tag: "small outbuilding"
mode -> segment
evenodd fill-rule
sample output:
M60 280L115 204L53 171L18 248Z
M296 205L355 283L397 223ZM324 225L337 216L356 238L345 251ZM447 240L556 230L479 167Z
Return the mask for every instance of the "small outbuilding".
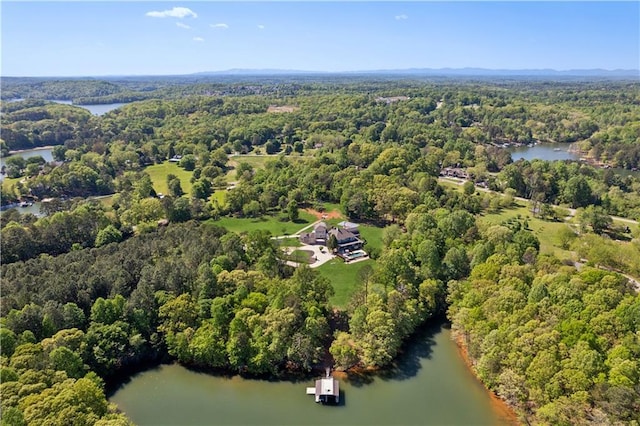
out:
M306 388L306 394L315 395L315 402L320 402L324 404L339 404L339 382L331 376L327 375L327 377L315 381L315 387L310 387Z

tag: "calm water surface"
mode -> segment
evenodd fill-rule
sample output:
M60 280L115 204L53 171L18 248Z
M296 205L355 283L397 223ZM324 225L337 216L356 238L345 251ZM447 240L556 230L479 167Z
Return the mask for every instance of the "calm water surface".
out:
M36 156L42 156L45 161L49 162L53 161L52 151L52 147L43 147L39 148L21 151L22 152L15 153L6 157L0 157L0 168L4 166L6 159L15 156L19 156L25 159ZM4 180L5 175L0 174L0 181Z
M94 115L102 115L110 111L121 107L128 104L126 103L115 103L111 104L106 104L84 105L75 105L84 108L90 111Z
M52 147L43 147L41 148L26 150L9 155L10 156L0 158L0 166L5 166L5 159L15 156L19 156L25 159L32 157L38 156L42 156L47 163L53 161L52 151Z
M514 162L523 159L529 161L536 159L551 161L562 160L579 160L581 156L577 153L569 152L571 144L553 143L542 143L531 147L527 146L505 148L510 152Z
M569 151L571 144L553 143L542 143L532 147L526 146L505 148L510 152L514 162L523 159L530 161L537 159L550 161L563 160L571 160L578 161L581 157L579 153ZM640 171L636 171L620 168L611 168L612 171L622 176L633 176L640 179Z
M70 105L74 105L88 110L94 115L102 115L110 111L121 107L122 106L127 105L127 103L98 104L85 105L73 104L72 101L64 100L51 100L51 101L62 104Z
M339 406L325 406L315 403L313 397L305 394L305 387L313 385L313 379L298 382L282 381L248 380L236 376L229 378L194 372L176 364L162 366L136 375L109 398L138 425L393 425L489 425L512 424L509 419L499 414L487 392L468 370L450 337L450 331L439 324L422 331L402 357L393 371L358 381L340 379L341 399L345 402Z

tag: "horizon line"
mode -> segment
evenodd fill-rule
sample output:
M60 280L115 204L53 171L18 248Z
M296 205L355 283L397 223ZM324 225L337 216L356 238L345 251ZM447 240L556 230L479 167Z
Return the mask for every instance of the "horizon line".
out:
M418 73L422 71L443 71L447 72L458 71L502 72L515 73L521 72L552 73L562 73L569 76L571 72L578 73L592 72L611 73L632 73L640 75L640 68L574 68L566 69L544 68L488 68L468 66L469 67L441 67L437 68L423 67L412 67L408 68L341 70L336 71L328 70L315 70L276 68L230 68L218 70L195 71L186 73L136 74L99 74L53 75L0 75L0 78L102 78L125 77L185 77L212 74L234 74L243 73L250 76L252 72L267 75L271 73L285 74L290 73L323 74L332 74L337 75L341 74L376 73L413 72Z

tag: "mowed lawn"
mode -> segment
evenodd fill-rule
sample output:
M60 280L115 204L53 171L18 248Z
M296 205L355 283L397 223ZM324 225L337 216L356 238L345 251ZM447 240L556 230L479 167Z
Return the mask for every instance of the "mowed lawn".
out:
M546 221L533 217L528 207L520 201L516 206L508 209L503 209L499 212L495 213L485 214L479 217L477 221L492 224L500 224L512 218L516 218L520 215L521 220L528 219L529 228L540 241L540 253L554 253L560 259L567 258L571 258L572 251L565 250L560 247L559 232L562 228L569 226L567 223Z
M176 176L180 179L182 189L185 194L190 194L192 185L190 181L193 173L192 171L187 171L179 167L177 163L165 161L164 163L149 166L144 169L150 176L155 190L157 193L168 194L169 192L167 182L167 175L172 174Z
M380 250L382 249L382 240L383 228L378 227L371 225L363 224L359 224L358 229L360 230L360 234L361 238L365 240L367 244L366 245L370 247L374 247ZM330 219L325 221L329 227L333 226L337 226L341 222L345 220L341 218L336 219Z
M374 267L376 262L372 259L362 261L354 263L346 264L340 258L336 258L328 262L316 269L331 282L334 289L334 296L331 297L330 303L337 308L342 309L346 308L352 295L358 288L360 284L358 277L358 272L365 266ZM365 248L372 247L382 250L382 240L383 228L376 227L371 225L360 224L359 227L361 238L367 242ZM340 222L334 219L329 222Z
M360 225L359 227L361 238L366 241L366 247L374 247L382 251L382 240L383 228L377 227L370 225Z
M13 193L17 196L17 192L15 189L15 184L16 184L23 178L11 178L5 177L2 181L2 189L5 194Z
M223 206L225 206L227 190L225 189L216 189L210 198L210 201L214 201L218 203L218 205Z
M285 235L289 235L293 234L316 221L315 217L312 215L300 210L299 215L299 220L295 222L288 221L284 214L265 215L259 218L244 218L224 217L217 220L211 220L207 222L226 228L230 231L238 233L249 232L255 230L265 230L270 231L273 236Z
M277 156L273 155L271 156L263 155L265 156L247 155L234 155L229 157L229 165L233 167L228 170L226 176L227 182L232 182L238 179L236 171L237 165L241 163L246 163L252 166L254 170L256 170L264 168L267 161L272 160L276 160Z
M236 181L237 177L235 168L240 163L246 163L252 166L254 170L263 169L268 161L274 161L278 159L280 154L271 155L239 154L237 155L233 155L229 157L229 165L234 167L227 172L226 177L228 182ZM288 155L284 157L291 161L296 161L305 157L303 156L297 155Z
M336 258L315 269L330 281L334 289L334 295L329 299L330 304L337 308L342 309L346 308L352 295L356 291L360 284L358 278L358 272L366 265L373 267L375 265L375 261L371 259L349 264L345 264L341 259Z

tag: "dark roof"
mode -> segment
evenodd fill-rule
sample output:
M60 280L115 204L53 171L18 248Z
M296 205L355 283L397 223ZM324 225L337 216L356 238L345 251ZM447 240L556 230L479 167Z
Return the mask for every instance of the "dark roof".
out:
M342 241L346 241L350 239L357 239L357 236L351 232L347 230L340 228L337 229L335 228L329 231L330 234L335 236L339 244Z

